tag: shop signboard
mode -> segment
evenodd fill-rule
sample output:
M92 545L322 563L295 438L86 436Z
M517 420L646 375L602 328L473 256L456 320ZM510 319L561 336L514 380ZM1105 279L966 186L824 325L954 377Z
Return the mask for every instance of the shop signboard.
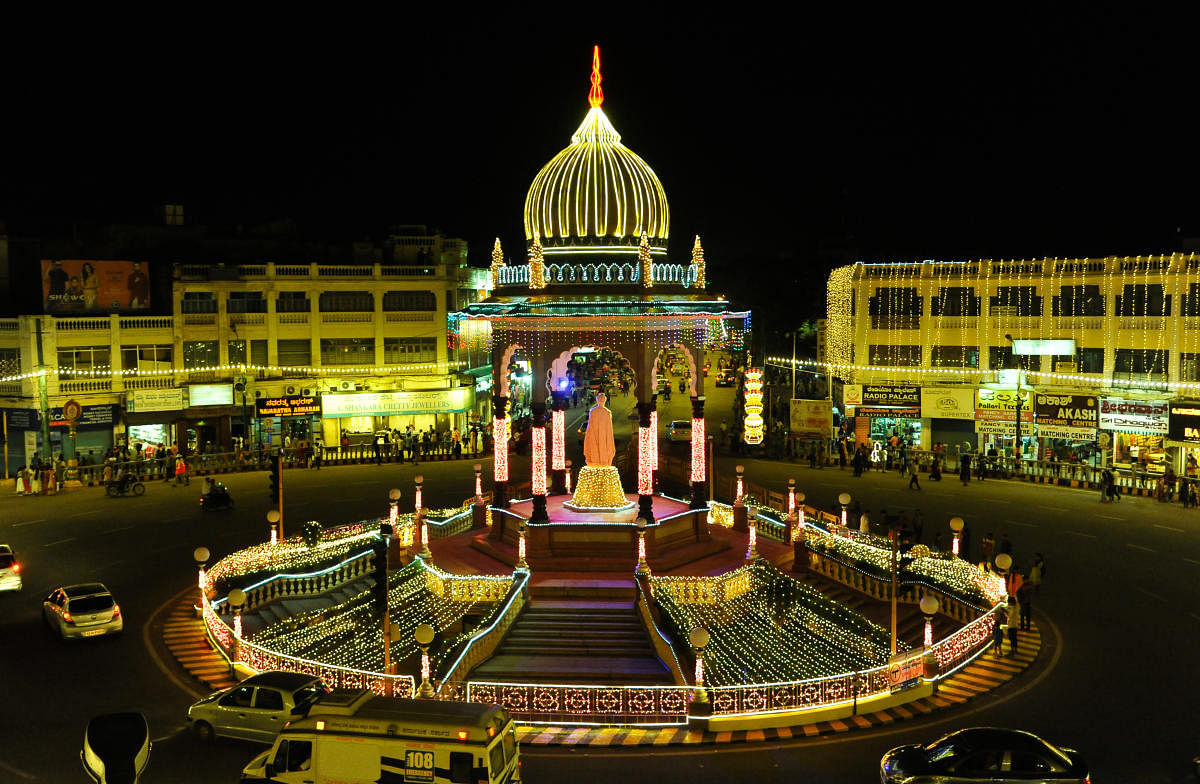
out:
M832 402L827 400L815 400L794 399L790 400L790 434L794 437L806 439L822 439L826 437L832 426Z
M924 673L924 650L901 652L889 656L887 676L891 693L896 693L918 685Z
M203 406L233 405L233 387L231 383L222 384L196 384L188 386L189 407Z
M846 406L860 406L863 402L863 386L860 384L843 384L843 404Z
M1200 401L1170 402L1169 413L1168 440L1186 443L1200 443Z
M1135 400L1106 396L1099 399L1099 428L1107 431L1159 435L1168 434L1169 405L1167 401Z
M919 386L913 385L862 385L861 404L866 406L901 407L908 408L921 406L921 390Z
M894 407L860 406L855 411L856 416L880 418L882 417L899 418L917 418L921 417L921 409L918 407Z
M75 427L79 429L112 427L117 422L117 406L110 404L82 406L79 416L75 422ZM63 408L58 407L49 409L51 427L69 427L70 423L64 414Z
M322 414L320 396L289 395L280 397L256 399L255 408L256 417L288 417L318 415Z
M163 389L132 390L126 394L126 408L128 413L140 413L162 411L177 411L184 408L184 392L182 388L169 388Z
M1093 395L1036 393L1034 399L1038 437L1074 440L1093 440L1097 437L1098 415L1097 397Z
M987 435L999 435L1011 438L1016 436L1016 414L1018 394L1015 389L1010 390L982 388L975 392L975 433ZM1031 434L1034 415L1031 404L1029 391L1023 389L1020 393L1022 430L1023 434Z
M36 411L28 409L5 409L6 422L8 429L25 430L37 430L39 418Z
M941 387L924 387L921 391L921 406L920 415L924 418L933 418L967 420L975 420L975 388Z
M380 416L420 414L454 413L468 411L473 407L473 391L469 386L450 390L414 392L347 393L331 393L320 396L323 416L328 417Z
M136 312L149 308L150 283L148 274L140 262L104 260L53 260L43 259L41 263L42 288L45 314Z

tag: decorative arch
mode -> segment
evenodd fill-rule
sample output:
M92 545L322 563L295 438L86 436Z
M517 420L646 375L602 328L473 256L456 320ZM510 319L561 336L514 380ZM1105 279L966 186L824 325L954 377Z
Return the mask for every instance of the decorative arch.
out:
M689 392L692 397L702 394L703 390L702 373L699 362L698 352L704 350L700 347L679 342L664 344L654 355L653 360L650 364L651 368L653 389L657 391L657 368L659 358L668 350L677 348L682 350L690 369ZM696 388L699 383L700 389Z

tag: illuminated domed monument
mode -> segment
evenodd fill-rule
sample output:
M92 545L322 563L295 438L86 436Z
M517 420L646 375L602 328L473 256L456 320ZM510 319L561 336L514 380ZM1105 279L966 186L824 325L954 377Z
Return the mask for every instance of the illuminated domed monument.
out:
M565 149L552 158L533 179L526 198L524 216L527 264L506 265L498 238L492 257L493 297L450 315L451 339L461 348L490 350L493 380L495 506L507 511L495 516L491 539L516 542L518 528L526 524L532 565L585 549L588 556L601 560L608 551L623 557L637 533L635 521L645 520L651 559L674 546L707 539L703 367L705 349L740 349L749 326L749 312L734 311L723 298L706 294L703 250L697 237L688 263L668 261L669 209L663 185L647 163L626 146L604 112L598 47L594 53L587 113ZM587 465L580 470L574 494L567 493L564 427L568 364L575 352L589 348L613 350L628 360L633 371L638 416L636 494L626 494L613 455L611 416L601 400L591 412L584 448ZM690 367L692 414L692 497L688 504L654 495L653 471L657 461L656 372L659 355L666 349L682 350ZM532 368L531 500L508 502L509 367L520 357Z

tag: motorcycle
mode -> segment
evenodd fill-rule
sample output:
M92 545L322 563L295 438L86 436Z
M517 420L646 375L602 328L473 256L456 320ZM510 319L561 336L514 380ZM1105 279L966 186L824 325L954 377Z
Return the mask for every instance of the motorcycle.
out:
M218 485L201 496L200 501L202 511L234 510L234 501L228 491L223 485Z
M126 478L119 480L111 481L106 484L106 492L111 497L123 496L129 494L136 496L142 496L145 492L145 487L143 483L134 480L130 478Z

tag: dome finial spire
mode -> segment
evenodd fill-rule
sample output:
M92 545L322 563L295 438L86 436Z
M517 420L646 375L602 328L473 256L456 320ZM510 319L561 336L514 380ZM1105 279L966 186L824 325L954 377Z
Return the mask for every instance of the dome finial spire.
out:
M598 108L602 105L604 97L600 86L602 79L600 68L600 58L598 45L594 45L593 62L591 78L591 86L588 96L589 105L594 108Z

